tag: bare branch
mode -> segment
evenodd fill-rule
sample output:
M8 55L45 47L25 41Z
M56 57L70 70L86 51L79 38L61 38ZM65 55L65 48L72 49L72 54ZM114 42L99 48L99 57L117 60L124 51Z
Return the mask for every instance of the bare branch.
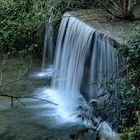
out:
M28 64L25 64L23 59L21 57L21 61L22 60L24 64L23 65L20 69L18 74L17 75L16 79L12 81L7 83L3 83L2 85L2 81L3 75L2 71L0 71L0 88L5 87L10 85L15 84L19 81L22 80L23 77L27 75L26 74L31 66L32 64L32 60L29 58ZM28 96L18 96L11 94L13 93L8 94L0 90L0 96L2 97L6 97L10 98L11 102L11 107L15 106L14 105L14 100L16 100L21 104L24 106L26 105L20 100L26 98L30 98L46 102L57 106L58 104L52 102L41 98L37 98L39 97L33 95L31 96L32 95ZM2 66L4 66L6 62L7 56L3 61Z
M19 102L24 106L26 105L22 102L21 101L20 99L26 98L30 98L35 99L49 103L50 103L57 106L59 105L48 100L42 99L35 96L15 96L11 94L11 95L3 93L0 91L1 95L0 93L0 96L5 97L9 97L11 100L11 108L13 105L13 99L15 99Z
M0 85L0 88L3 87L11 85L21 80L21 78L19 79L17 79L7 83L3 84Z

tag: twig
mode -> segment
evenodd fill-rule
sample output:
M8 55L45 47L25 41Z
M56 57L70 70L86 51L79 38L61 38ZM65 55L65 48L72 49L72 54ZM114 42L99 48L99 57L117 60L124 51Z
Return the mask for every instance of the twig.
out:
M20 99L16 97L17 101L19 101L24 107L25 105L25 104L19 100Z
M17 82L18 81L20 81L23 77L22 78L14 80L14 81L9 82L5 84L1 84L0 87L1 88L2 87L11 85Z
M98 99L101 97L105 97L103 96L107 95L111 93L108 93L104 92L106 93L101 94L95 98Z
M23 65L20 70L17 79L21 79L26 73L28 71L28 67L26 65ZM22 70L24 70L22 74ZM24 69L25 69L25 70Z
M9 97L11 100L11 107L13 107L13 99L15 99L20 102L24 107L26 105L22 102L21 101L20 99L25 98L30 98L35 99L46 102L50 103L57 106L59 105L57 104L47 100L43 99L33 96L15 96L11 94L11 95L0 92L3 94L0 94L0 96L7 97Z
M19 72L19 74L18 74L16 79L10 82L3 84L2 85L2 81L3 75L2 77L3 74L1 70L0 73L0 88L3 87L11 85L22 79L24 77L31 66L32 65L32 61L30 60L29 68L25 63L20 69ZM3 64L1 65L4 65L7 58L7 57L3 60Z

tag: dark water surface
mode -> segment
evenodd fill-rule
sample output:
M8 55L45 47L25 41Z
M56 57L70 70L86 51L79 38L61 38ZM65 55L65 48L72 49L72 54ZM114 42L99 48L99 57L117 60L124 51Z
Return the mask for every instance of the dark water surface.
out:
M14 100L14 107L11 107L11 102L10 98L6 97L1 97L0 95L0 140L69 140L69 135L76 132L78 130L79 126L78 124L68 124L62 122L62 124L58 124L56 118L52 117L48 115L51 110L52 112L51 108L48 107L51 105L44 101L41 101L36 99L28 98L20 99L22 103L24 103L25 107L19 102L16 100ZM0 90L1 91L7 94L11 94L17 96L32 96L36 94L36 89L49 86L50 81L46 78L42 79L32 78L32 74L38 71L40 71L41 67L41 61L39 60L32 60L28 58L24 59L24 60L20 58L10 58L3 63L3 60L0 60L0 70L2 73L2 84L5 84L14 80L18 77L19 73L23 73L24 73L25 69L24 67L20 72L21 67L23 67L24 63L28 68L31 64L31 66L25 76L20 80L12 84L12 85L1 87ZM88 136L85 138L84 136L83 140L89 140L94 139L92 135Z

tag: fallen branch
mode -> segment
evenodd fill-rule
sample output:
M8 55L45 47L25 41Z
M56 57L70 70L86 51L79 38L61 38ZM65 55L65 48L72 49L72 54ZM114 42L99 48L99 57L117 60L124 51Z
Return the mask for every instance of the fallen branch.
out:
M58 106L58 104L52 102L44 99L39 98L35 96L17 96L10 94L12 95L6 94L1 92L0 96L7 97L9 97L11 100L11 107L13 107L14 103L13 105L14 101L13 99L15 99L19 102L24 106L26 105L19 99L26 98L30 98L35 99L49 103L50 103L54 105Z
M0 87L1 88L2 87L11 85L17 82L18 80L19 82L22 78L18 79L12 81L5 84L1 84Z
M0 70L0 88L1 88L11 85L15 84L19 81L23 79L22 78L26 76L27 72L28 72L30 67L31 67L32 63L32 62L29 58L30 62L28 65L26 64L23 65L20 69L18 74L17 75L16 79L7 83L3 83L2 85L3 75L2 70ZM4 90L4 92L0 90L0 96L2 97L6 97L10 98L11 102L11 107L15 106L14 105L14 100L17 100L21 105L25 106L25 105L21 100L21 99L26 98L30 98L35 99L49 103L57 106L58 104L52 102L44 99L38 98L39 97L32 95L28 96L24 95L26 96L19 96L8 93L8 95ZM8 57L8 54L6 58L6 59L3 60L2 66L4 66L4 64L5 64ZM56 72L55 70L54 73Z

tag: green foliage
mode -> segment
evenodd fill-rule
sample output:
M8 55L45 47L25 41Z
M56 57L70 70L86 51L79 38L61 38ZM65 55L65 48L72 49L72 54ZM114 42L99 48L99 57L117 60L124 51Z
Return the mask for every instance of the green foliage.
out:
M140 136L140 126L139 125L135 125L127 129L122 133L120 135L121 139L124 140L139 140Z
M64 13L65 12L78 9L83 9L87 8L92 5L93 5L93 1L91 0L56 0L54 3L55 7L54 12L55 18L54 16L54 21L53 23L56 30L54 31L55 37L57 36L57 32L58 32L59 25L61 18Z
M97 115L102 114L104 118L105 118L111 122L112 122L113 126L115 126L121 132L128 128L132 127L134 125L138 125L138 117L136 114L140 109L140 64L139 66L140 60L140 26L137 26L132 32L130 36L125 40L125 45L119 48L119 53L121 53L124 57L124 66L123 71L120 72L121 77L113 77L114 81L110 81L110 86L107 86L106 92L110 93L112 92L113 94L113 89L115 89L119 86L119 94L116 98L114 95L109 98L105 98L103 105L99 106L98 113ZM116 88L111 88L111 87L115 87Z
M139 113L140 107L140 54L140 26L137 26L132 32L130 36L129 35L125 41L125 45L121 46L118 51L124 56L124 65L122 69L119 73L115 74L110 77L108 77L106 82L94 82L95 84L99 84L101 88L105 89L104 90L104 93L95 99L90 100L88 106L84 106L84 105L79 108L81 110L81 114L79 116L81 119L89 121L93 123L94 123L95 118L101 117L102 119L107 121L111 123L113 127L113 128L117 129L120 134L121 132L121 138L124 140L139 140L140 132L140 111ZM116 97L115 93L116 89L119 93Z
M86 8L92 5L96 2L92 0L38 0L33 0L35 1L29 0L0 0L0 14L1 12L0 21L0 52L8 52L11 54L22 54L35 53L40 53L43 44L44 34L44 30L46 26L48 23L50 15L50 10L54 4L53 10L54 14L53 25L55 28L55 37L56 35L58 30L61 17L63 13L70 10L74 10L80 8Z
M140 102L140 64L139 66L140 60L140 26L137 26L132 32L132 33L125 42L127 44L124 46L120 48L122 49L118 50L124 55L125 59L124 58L125 68L125 74L123 78L123 82L124 84L122 89L121 90L120 94L122 99L123 99L121 111L122 117L119 124L120 129L125 130L125 129L133 127L134 130L136 128L132 126L138 126L140 125L139 118ZM136 133L132 133L132 139L136 139L134 137L134 134ZM140 136L140 130L136 135L139 134ZM138 132L137 129L136 132ZM135 132L135 130L133 131Z
M8 0L5 1L1 0L0 3L0 11L1 15L0 22L0 51L3 52L8 52L11 54L16 54L22 52L24 49L24 53L32 52L34 50L39 46L40 37L38 32L41 23L38 16L32 11L31 6L28 2L27 0L17 0L13 1L13 0L8 1Z
M138 27L135 27L131 34L125 41L125 45L121 47L120 46L119 52L123 54L124 58L124 68L123 75L119 80L121 86L120 89L120 96L112 100L110 100L111 102L107 103L106 101L107 108L109 109L108 117L109 115L109 113L114 114L115 114L116 118L114 122L114 124L116 120L116 125L120 132L127 130L126 131L126 132L133 127L134 130L136 128L132 126L139 126L140 124L138 115L135 115L139 112L140 108L140 64L140 26L136 26ZM135 139L136 140L135 135L139 134L140 136L140 133L138 133L137 128L134 131L131 136L131 139ZM111 106L111 104L113 105L114 103L115 107ZM136 131L137 133L134 132Z
M134 18L135 18L133 13L135 4L136 4L136 0L95 0L99 6L105 9L112 15L117 18L127 20L134 20Z
M70 10L77 8L85 8L87 3L86 0L76 0L78 1L72 0L67 1L65 0L54 0L56 1L50 0L41 0L43 1L37 0L33 0L35 1L29 0L0 0L0 11L1 15L0 20L0 52L8 52L11 54L21 54L36 53L34 52L39 53L41 49L44 37L43 35L44 29L48 23L49 17L51 13L50 12L51 7L52 9L53 2L54 4L54 12L55 16L53 20L53 23L56 28L54 29L57 29L60 22L61 17L64 12ZM54 31L57 32L57 30Z
M135 27L135 28L132 33L125 42L127 44L120 49L121 52L125 57L126 75L126 78L128 86L129 85L131 85L131 88L140 87L140 64L139 66L140 58L140 26L139 26Z

